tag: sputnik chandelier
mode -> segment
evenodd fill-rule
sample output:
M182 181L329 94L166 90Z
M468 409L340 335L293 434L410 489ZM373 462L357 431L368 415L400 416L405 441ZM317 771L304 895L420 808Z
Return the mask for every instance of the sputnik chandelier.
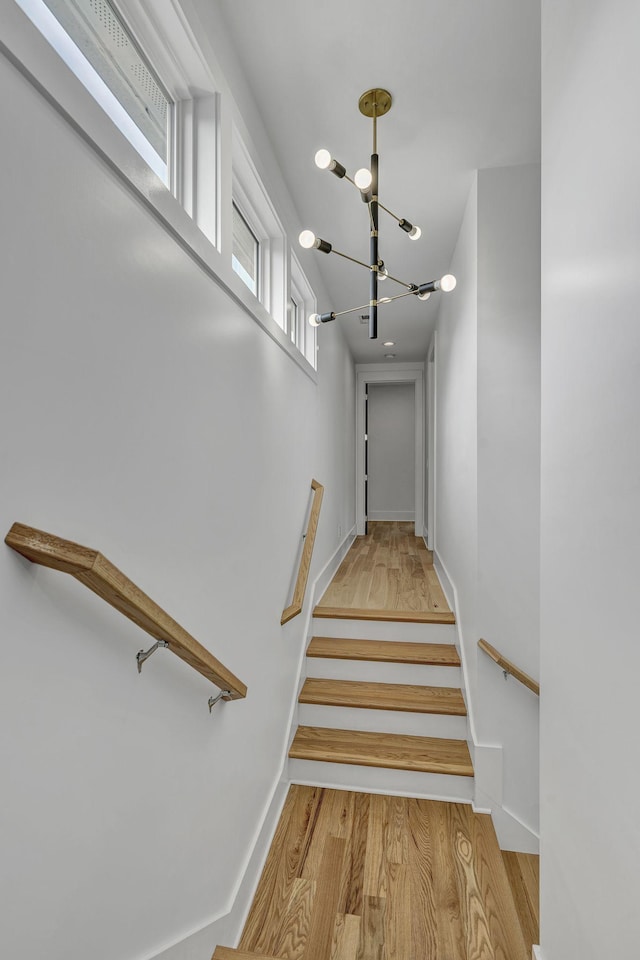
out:
M425 302L434 291L449 292L455 288L456 280L453 275L446 275L439 279L418 284L405 282L390 274L384 262L379 255L378 218L380 208L397 221L399 227L414 241L421 237L421 229L405 219L397 216L378 200L378 178L379 160L377 150L377 119L389 111L392 104L391 94L384 89L376 88L367 91L359 98L359 111L373 121L373 147L369 169L363 168L356 172L353 179L348 175L344 166L325 149L319 150L315 156L315 163L321 169L329 170L340 179L345 179L359 190L363 201L368 205L370 225L370 260L369 264L336 250L328 241L316 237L312 230L303 230L298 239L303 248L310 249L314 248L325 254L332 253L358 264L370 271L369 303L338 312L314 313L309 318L310 324L315 327L344 315L368 309L369 339L377 339L377 318L378 306L387 304L404 297L414 296ZM378 299L378 282L389 279L406 288L406 292Z

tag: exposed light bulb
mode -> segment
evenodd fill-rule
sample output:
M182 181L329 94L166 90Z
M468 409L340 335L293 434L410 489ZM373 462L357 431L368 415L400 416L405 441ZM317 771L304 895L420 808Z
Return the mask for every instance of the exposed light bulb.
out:
M388 277L388 271L384 263L378 270L378 281L385 281Z
M388 347L394 346L396 342L392 341L385 341L383 344L383 346Z
M310 249L314 246L316 241L316 237L314 233L310 230L303 230L299 236L299 245L306 249Z
M354 180L357 187L361 190L366 190L372 185L372 176L371 171L367 168L361 168L355 173Z
M383 297L385 298L380 298L378 301L378 303L387 303L391 302L391 298L389 297Z
M440 287L441 291L446 292L451 292L456 286L457 282L455 276L451 275L444 275L440 280Z
M422 232L420 226L413 226L408 233L409 238L415 240L420 238Z
M417 294L417 298L421 300L422 301L427 301L430 297L431 293L429 292L425 292L427 293Z
M309 316L309 322L312 327L317 327L321 324L320 314L314 313Z
M315 155L315 162L317 166L321 169L327 169L331 162L332 158L330 153L327 149L323 148L317 151Z

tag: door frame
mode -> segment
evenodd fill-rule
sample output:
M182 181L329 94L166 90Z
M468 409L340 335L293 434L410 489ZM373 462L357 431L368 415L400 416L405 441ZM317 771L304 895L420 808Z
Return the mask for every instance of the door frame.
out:
M423 537L424 531L424 363L386 364L382 369L380 364L356 364L356 535L365 536L364 489L364 467L365 445L364 437L365 409L365 389L367 384L382 383L387 384L414 383L415 414L415 535Z
M436 443L437 438L436 429L437 379L437 330L434 334L427 356L425 375L426 379L426 411L427 425L426 440L427 444L426 471L427 496L426 537L428 550L435 550L436 536L436 456L437 452Z

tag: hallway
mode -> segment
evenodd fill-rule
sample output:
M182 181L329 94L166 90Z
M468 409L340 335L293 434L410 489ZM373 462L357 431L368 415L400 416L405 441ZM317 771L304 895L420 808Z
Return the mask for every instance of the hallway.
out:
M329 617L334 616L355 617L365 619L389 619L388 613L393 611L393 619L422 622L455 623L455 618L448 605L433 565L433 554L426 548L423 538L415 536L414 523L393 521L371 521L368 536L357 538L315 610L315 616Z

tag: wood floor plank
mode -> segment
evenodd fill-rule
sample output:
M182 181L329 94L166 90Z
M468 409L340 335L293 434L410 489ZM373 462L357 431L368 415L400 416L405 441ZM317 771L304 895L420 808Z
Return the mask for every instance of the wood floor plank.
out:
M321 637L313 637L307 650L307 657L382 662L396 662L414 664L460 667L460 660L456 647L452 644L423 643L358 639L353 640Z
M363 895L384 898L387 892L386 881L386 838L388 822L388 797L381 795L371 795L369 801L369 817L363 883Z
M368 896L364 898L360 942L357 956L357 960L394 960L386 951L384 938L386 899Z
M356 960L360 942L361 916L338 914L334 930L334 938L331 953L331 960Z
M413 906L411 894L411 887L409 879L409 869L406 863L393 862L388 864L387 869L389 877L389 890L385 903L384 930L384 944L386 956L391 960L414 960L412 953L412 939L411 935Z
M310 926L304 954L306 960L326 960L330 955L336 919L339 891L339 887L335 879L342 871L346 841L330 835L326 842L316 884L316 889Z
M302 960L306 946L309 932L313 905L316 887L316 881L297 878L293 881L291 894L279 925L270 941L272 945L271 949L274 955L282 960Z
M289 752L290 758L317 760L427 772L473 777L473 769L466 741L326 728L299 726Z
M449 805L439 804L433 806L432 811L434 854L433 858L434 902L437 923L436 927L437 957L449 960L468 960L457 876L456 872L455 855L449 824Z
M466 707L460 688L341 680L314 678L306 678L299 696L300 703L405 712L459 716L466 716Z
M368 831L369 809L369 795L361 793L352 793L348 795L351 801L350 809L351 813L350 830L346 839L346 843L342 874L339 879L340 891L338 901L338 913L361 916L364 879L364 873Z
M415 799L407 799L407 819L408 875L410 886L412 907L411 930L411 951L413 957L437 958L437 942L436 938L437 920L434 898L433 853L432 824L430 814L432 804Z

